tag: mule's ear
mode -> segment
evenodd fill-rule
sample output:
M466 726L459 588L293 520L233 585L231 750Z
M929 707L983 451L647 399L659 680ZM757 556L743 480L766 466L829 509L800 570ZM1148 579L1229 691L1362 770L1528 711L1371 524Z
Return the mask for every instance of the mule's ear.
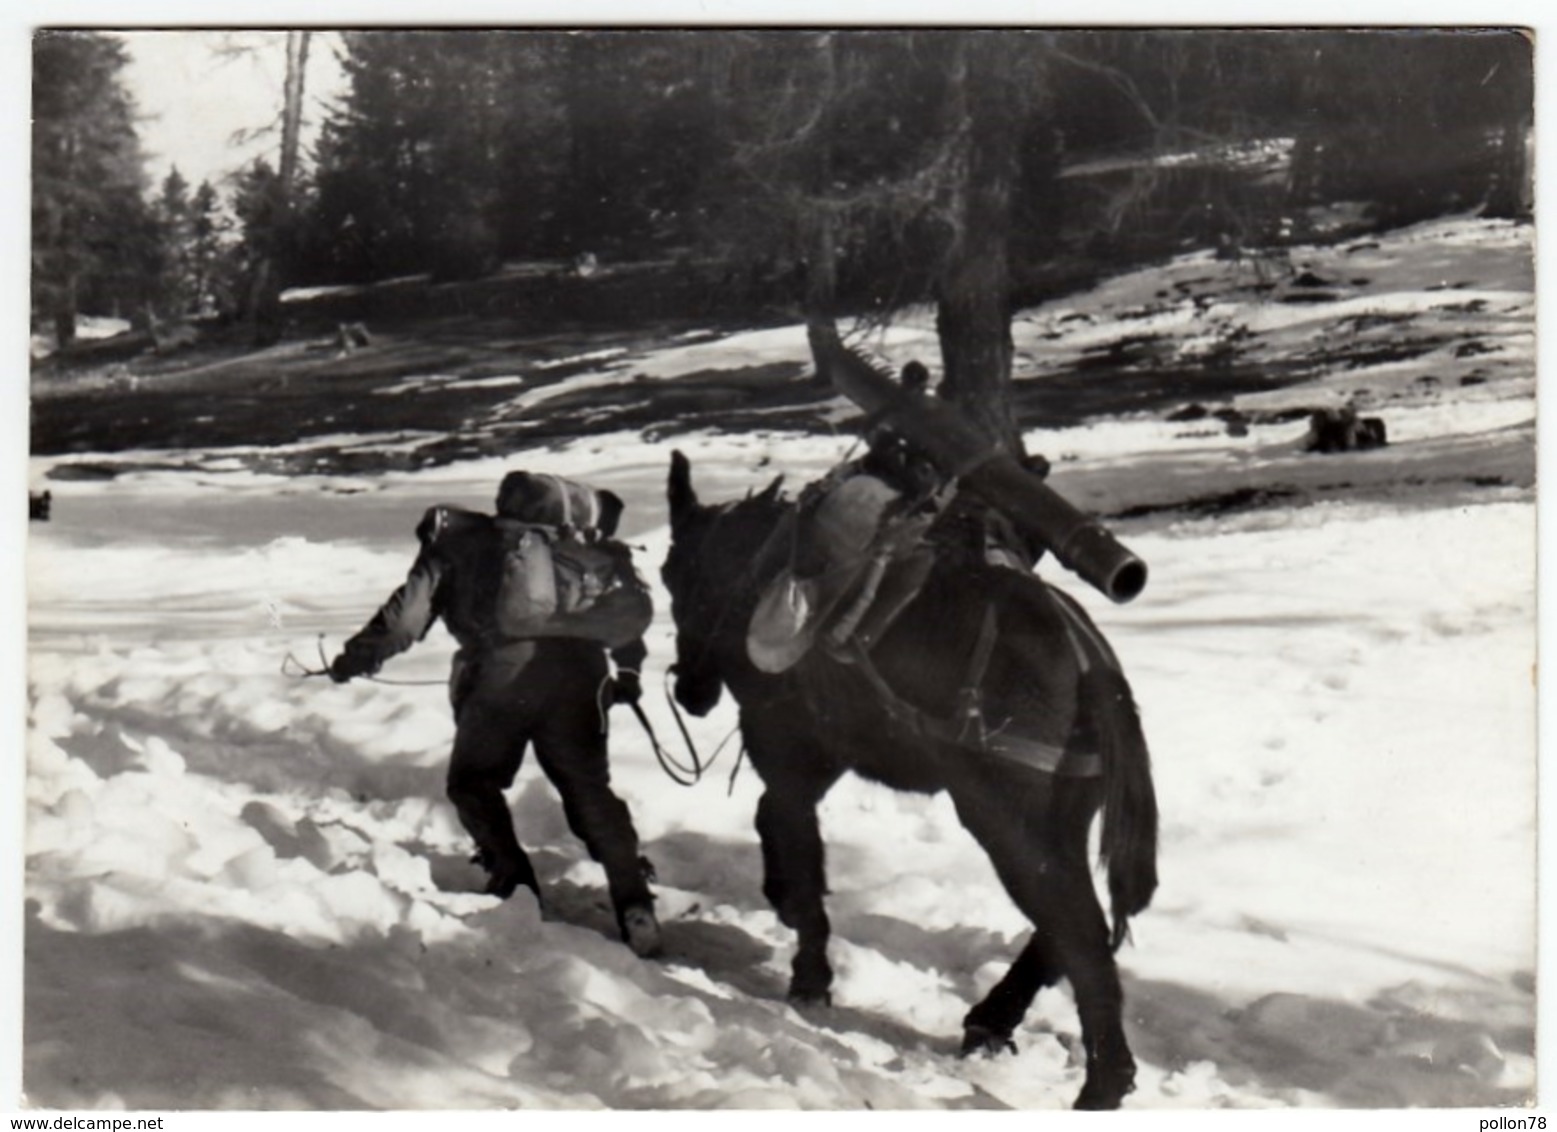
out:
M599 517L596 528L607 538L614 537L619 526L620 518L625 508L625 503L618 495L608 490L598 490L596 495L599 506Z
M673 450L671 458L671 464L668 482L668 498L672 528L680 525L683 521L697 506L698 502L696 493L691 482L691 464L681 451Z
M764 501L770 502L777 499L785 478L784 474L779 474L760 494L758 498Z

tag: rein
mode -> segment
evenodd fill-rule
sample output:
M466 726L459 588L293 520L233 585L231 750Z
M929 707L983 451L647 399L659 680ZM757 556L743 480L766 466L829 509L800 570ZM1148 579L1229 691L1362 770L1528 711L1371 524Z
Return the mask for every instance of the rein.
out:
M685 787L696 786L707 768L699 760L697 752L688 739L687 747L692 759L690 767L680 763L661 745L646 714L638 703L634 702L629 705L647 735L656 758L661 768L669 778L678 785ZM684 727L681 732L686 735Z
M704 764L692 742L673 700L667 692L666 696L684 740L690 759L690 765L681 762L662 746L646 714L638 702L634 702L629 705L649 739L652 750L662 770L673 782L682 787L692 787L699 783L709 764Z
M682 786L694 785L711 769L725 748L740 729L738 723L719 743L706 761L701 758L684 717L668 685L669 676L676 669L673 665L666 673L665 698L691 762L690 766L680 762L662 748L646 717L633 705L654 749L656 757L668 777ZM756 585L761 567L776 544L790 529L791 509L780 508L776 522L718 607L710 629L697 644L695 662L704 663L713 650L719 634L733 614L737 597ZM718 506L714 511L705 540L711 538L722 522L740 506L737 501ZM694 604L701 607L709 583L700 573L690 595ZM728 788L732 793L745 753L743 744L732 768Z
M706 761L701 759L681 711L668 687L669 670L667 673L667 685L664 692L666 700L692 763L690 768L678 762L662 749L646 717L636 703L632 706L650 739L661 767L672 780L683 786L696 785L704 774L711 769L731 739L739 730L738 724L720 742ZM744 745L731 772L730 785L731 791L744 754ZM678 777L677 770L686 778Z

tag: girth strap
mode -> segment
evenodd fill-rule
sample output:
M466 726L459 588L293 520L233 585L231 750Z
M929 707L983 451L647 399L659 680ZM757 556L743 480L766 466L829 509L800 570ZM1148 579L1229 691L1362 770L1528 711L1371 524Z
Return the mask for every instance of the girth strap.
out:
M1102 758L1094 753L1070 753L1063 747L1004 732L988 733L984 727L976 696L988 667L998 635L998 619L992 603L987 608L958 702L966 704L971 688L977 735L969 737L969 715L948 720L930 715L897 695L880 673L868 651L852 640L844 647L851 655L850 665L861 673L892 717L926 739L1005 758L1042 771L1066 777L1099 777L1102 772Z
M1048 592L1060 613L1082 672L1087 672L1095 663L1116 671L1120 670L1120 663L1111 646L1089 622L1074 598L1060 590L1050 588Z
M992 603L986 603L979 633L970 660L969 669L958 695L958 707L961 723L959 737L965 741L971 739L982 748L987 745L987 735L982 708L982 685L998 634L997 611Z

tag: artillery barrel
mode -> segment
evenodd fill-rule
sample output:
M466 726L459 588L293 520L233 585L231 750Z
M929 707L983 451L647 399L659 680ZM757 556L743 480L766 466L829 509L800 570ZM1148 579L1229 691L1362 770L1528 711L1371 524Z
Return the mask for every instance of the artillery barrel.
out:
M849 352L840 350L829 374L839 389L868 413L876 413L925 451L943 474L958 477L961 484L1047 546L1061 563L1117 603L1129 602L1144 589L1148 573L1146 563L1121 544L1100 523L1081 512L998 447L951 404L931 397L911 394Z
M1081 512L1003 452L998 454L963 476L961 484L1042 541L1062 564L1114 601L1122 604L1140 595L1146 584L1148 573L1146 563L1116 540L1104 526Z

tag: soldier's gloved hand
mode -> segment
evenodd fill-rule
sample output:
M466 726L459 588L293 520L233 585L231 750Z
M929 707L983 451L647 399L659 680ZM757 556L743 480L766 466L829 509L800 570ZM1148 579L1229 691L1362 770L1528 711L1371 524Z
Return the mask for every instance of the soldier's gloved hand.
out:
M612 685L612 704L616 703L632 705L638 703L642 694L641 684L639 674L635 671L628 669L618 671Z
M1021 462L1024 469L1040 480L1046 479L1051 470L1051 462L1041 454L1032 454L1022 458Z
M365 671L360 662L354 659L351 654L342 652L330 664L327 671L330 678L335 684L344 684L356 676L363 675Z

